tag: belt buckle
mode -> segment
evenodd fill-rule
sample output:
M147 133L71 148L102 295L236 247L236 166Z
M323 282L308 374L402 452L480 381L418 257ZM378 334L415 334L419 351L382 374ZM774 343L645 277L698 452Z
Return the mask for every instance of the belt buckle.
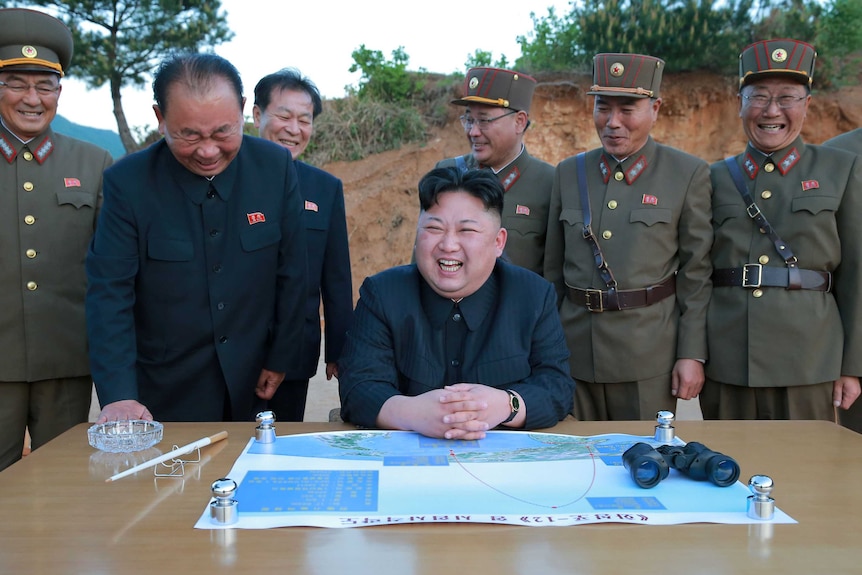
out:
M590 312L599 313L603 312L604 310L602 302L602 290L596 289L585 289L586 307ZM597 299L597 307L594 303Z
M755 264L745 264L742 269L742 287L749 288L757 288L761 287L762 279L762 264L757 263ZM757 269L757 277L756 282L751 282L749 279L751 274L750 269Z

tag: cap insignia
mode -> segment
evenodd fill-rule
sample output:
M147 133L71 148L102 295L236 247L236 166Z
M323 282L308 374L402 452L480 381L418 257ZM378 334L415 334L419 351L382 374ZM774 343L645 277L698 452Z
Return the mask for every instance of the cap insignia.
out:
M22 53L24 57L30 58L34 58L37 56L37 52L36 48L30 45L26 45L22 47Z
M469 87L470 89L474 89L478 86L479 82L478 78L474 76L470 79L469 83Z
M780 48L773 51L771 56L773 61L779 63L785 62L787 58L787 54L786 50Z
M617 62L611 65L610 70L610 74L615 77L619 77L623 75L625 68L622 63Z

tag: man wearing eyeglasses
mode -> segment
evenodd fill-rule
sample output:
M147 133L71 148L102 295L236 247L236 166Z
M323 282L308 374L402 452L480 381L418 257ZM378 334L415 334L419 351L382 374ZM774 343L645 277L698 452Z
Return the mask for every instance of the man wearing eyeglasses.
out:
M107 150L53 132L50 125L55 116L61 91L60 79L70 64L73 48L72 34L62 22L42 12L20 9L0 9L0 223L0 384L0 471L21 458L25 428L29 428L32 449L37 448L69 428L87 420L92 396L92 383L87 353L84 301L86 281L83 262L101 201L102 171L113 162Z
M708 165L703 160L654 141L650 135L662 104L660 87L665 61L648 55L611 53L595 55L590 94L595 96L593 119L602 147L562 161L557 167L550 209L544 277L556 285L561 317L569 345L571 373L577 382L573 414L582 420L653 420L658 410L675 410L677 399L696 398L704 381L702 361L706 359L706 312L710 290L710 268L708 254L713 239L709 213L710 186Z
M848 409L859 394L862 369L862 314L860 295L862 288L862 164L851 152L806 144L800 135L808 109L816 54L811 44L786 39L757 42L747 47L740 56L739 113L748 142L745 151L727 161L717 162L710 167L714 191L712 204L715 241L711 256L714 268L713 291L707 318L709 357L701 404L706 419L815 419L835 421L835 408Z
M128 419L155 419L161 421L250 421L281 384L289 367L300 363L307 275L306 235L301 216L303 204L290 151L270 141L243 135L243 87L239 73L231 63L215 54L191 53L174 55L161 63L153 79L154 111L163 140L118 162L105 173L104 205L86 258L87 286L86 308L92 372L102 409L97 422Z
M529 155L523 142L525 132L530 124L530 106L536 83L535 78L513 71L494 68L479 67L470 69L466 76L463 97L452 101L453 105L465 107L460 119L471 147L471 154L439 161L435 167L455 167L463 171L478 168L491 168L502 184L506 192L502 226L509 230L505 256L515 264L542 275L549 199L553 180L554 166Z

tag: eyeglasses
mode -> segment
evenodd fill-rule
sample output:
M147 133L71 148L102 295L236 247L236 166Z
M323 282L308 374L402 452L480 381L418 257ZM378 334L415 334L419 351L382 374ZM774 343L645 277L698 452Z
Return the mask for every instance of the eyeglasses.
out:
M458 118L466 131L470 131L474 125L477 126L480 131L484 131L490 124L504 117L517 113L517 110L512 110L508 112L492 118L473 118L472 116L462 115Z
M742 96L749 104L753 108L758 109L767 108L774 101L780 109L789 109L794 107L807 98L807 95L799 97L787 95L774 97L768 97L764 95L757 94L753 95L744 95Z
M0 81L0 85L15 94L23 94L29 92L30 88L34 88L39 96L50 96L55 94L60 90L60 85L40 84L28 84L15 82L9 83Z

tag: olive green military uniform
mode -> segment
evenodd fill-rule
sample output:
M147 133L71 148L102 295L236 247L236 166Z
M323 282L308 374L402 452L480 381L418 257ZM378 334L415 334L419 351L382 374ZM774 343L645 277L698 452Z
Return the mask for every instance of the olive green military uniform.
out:
M714 269L713 290L707 318L710 361L706 368L707 380L700 396L704 418L741 419L836 419L832 399L833 382L841 376L862 376L862 292L862 160L848 151L805 144L799 135L786 146L766 155L750 143L745 151L732 160L756 208L744 201L724 161L712 164L714 245L711 256ZM792 39L757 41L740 54L740 88L767 78L782 78L810 87L816 55L813 46ZM769 223L754 222L759 210ZM781 240L769 237L770 226Z
M508 231L505 254L515 264L533 271L541 275L543 271L548 210L554 175L554 167L546 162L530 156L525 147L519 156L497 174L505 190L502 224ZM464 166L468 169L475 169L479 167L473 155L465 155L459 159L451 158L438 162L435 168Z
M0 419L0 470L21 458L25 427L29 427L34 450L73 425L88 420L92 385L88 360L84 308L86 282L84 259L95 225L99 205L103 170L113 162L106 150L53 132L50 128L25 144L4 127L0 127L0 307ZM71 35L63 24L50 16L30 10L0 10L0 52L4 56L0 72L11 70L53 72L71 57ZM20 43L28 40L34 46L6 46L12 34L14 28ZM23 62L12 59L23 52L37 56ZM48 48L59 42L63 44L56 52ZM29 30L34 36L19 37Z
M826 388L825 402L823 389L811 389L812 398L802 390L794 390L795 404L790 407L799 419L834 419L831 398L832 382L842 375L862 375L862 319L859 301L862 284L862 236L862 161L849 152L805 144L799 137L791 145L768 158L751 146L734 159L743 171L749 191L765 217L798 258L798 269L832 273L831 291L777 287L714 286L708 314L709 361L705 370L708 380L700 398L705 418L726 417L711 405L719 383L754 388L810 386ZM757 284L758 266L775 270L787 269L772 242L748 216L745 205L723 160L712 165L714 244L711 257L715 270L739 268L750 263L751 283Z
M553 166L529 154L521 141L519 154L507 165L495 172L505 191L502 224L507 230L508 234L504 256L513 263L541 275L543 271L544 253L549 203L554 171ZM502 108L510 113L523 112L529 115L532 98L537 83L534 78L516 71L489 67L474 67L467 71L463 88L463 96L450 102L457 106L469 106L473 104ZM480 165L472 153L460 157L444 159L436 164L435 168L454 167L462 170L486 168L491 167Z
M592 228L620 290L638 289L659 284L676 275L676 294L645 307L608 311L591 311L568 298L570 288L608 290L597 269L590 245L583 237L584 213L581 206L575 157L558 164L552 195L546 248L545 277L556 286L560 305L560 312L570 352L570 370L580 386L648 381L647 397L608 398L640 419L651 419L659 409L675 410L675 400L670 391L671 372L677 358L705 359L707 355L705 321L710 289L709 249L712 242L709 208L710 185L707 163L673 148L657 144L650 138L642 149L621 163L599 148L586 153L585 163L592 215ZM576 400L575 415L578 419L604 418L590 413ZM613 386L606 386L604 394L615 394ZM630 386L620 386L618 391L628 393Z
M862 128L860 128L835 137L823 143L824 146L839 148L850 151L862 157ZM839 421L842 425L862 434L862 400L858 400L847 410L838 410Z
M568 158L557 166L551 201L546 247L545 277L555 285L570 353L570 367L577 384L574 413L578 419L653 419L658 410L674 410L677 402L671 390L673 368L678 359L704 360L706 356L706 310L710 292L710 268L708 254L712 239L709 210L710 187L708 165L698 158L656 142L648 135L642 147L621 161L602 148L585 153L582 174L576 157ZM664 61L654 57L635 54L597 54L594 59L592 95L620 102L649 98L652 106L658 97ZM600 274L593 245L585 238L586 213L581 200L581 178L589 193L590 228L610 273ZM617 285L608 286L611 276Z

